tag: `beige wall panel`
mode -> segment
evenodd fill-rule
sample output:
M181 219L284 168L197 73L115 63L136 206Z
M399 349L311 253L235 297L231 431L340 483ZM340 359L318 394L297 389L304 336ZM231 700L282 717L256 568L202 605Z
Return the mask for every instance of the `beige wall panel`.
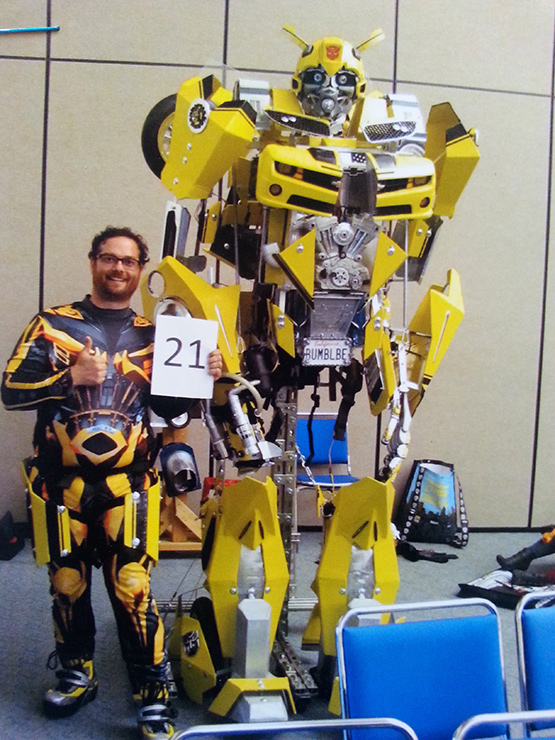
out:
M400 0L398 77L403 80L514 91L550 94L553 39L554 5L552 0L487 0Z
M170 195L144 161L141 148L141 132L145 117L158 101L178 89L183 79L191 75L192 70L121 65L53 63L52 68L48 160L47 231L45 303L53 304L79 298L89 289L89 275L86 255L92 236L108 224L129 225L142 233L151 246L153 261L157 261L160 251L166 202Z
M47 21L46 0L8 0L3 0L0 4L0 28L5 29L46 27ZM5 56L28 57L44 57L46 52L46 32L24 32L0 34L0 55ZM53 22L52 26L58 25Z
M135 61L177 64L191 64L204 63L208 55L218 62L222 60L224 8L224 0L142 0L138 3L134 0L96 0L92 3L82 3L71 0L53 0L53 14L61 30L53 40L52 53L54 57L76 59Z
M533 496L532 526L543 526L555 522L555 495L554 491L555 473L555 310L555 195L555 181L553 171L555 167L555 154L552 160L550 226L546 283L546 297L542 379L540 390L540 405L536 467Z
M421 88L420 99L426 109L431 97L450 100L465 123L481 129L481 160L459 203L455 217L444 225L423 283L443 283L447 268L454 267L461 273L466 316L414 419L411 458L439 458L454 463L463 485L471 526L526 526L533 438L545 236L547 160L549 137L549 100L524 96ZM399 490L411 467L408 463L399 479ZM522 147L507 145L521 140L527 143Z
M293 72L301 52L300 48L281 30L284 25L292 25L299 36L309 43L325 36L339 36L356 46L364 41L376 28L382 28L387 38L379 44L363 54L363 59L367 77L391 78L393 65L394 22L395 4L388 0L380 0L370 3L365 0L347 0L339 6L330 0L325 2L286 0L274 4L264 3L257 0L242 0L230 3L228 62L231 67L285 70Z
M0 213L0 248L3 268L0 274L0 351L2 370L26 324L38 310L38 298L40 243L40 222L44 63L31 61L0 60L0 118L3 135L0 139ZM19 467L20 460L32 452L31 441L35 412L6 412L2 406L0 410L0 446L3 452L0 458L1 499L0 514L9 508L19 522L25 519L25 505Z

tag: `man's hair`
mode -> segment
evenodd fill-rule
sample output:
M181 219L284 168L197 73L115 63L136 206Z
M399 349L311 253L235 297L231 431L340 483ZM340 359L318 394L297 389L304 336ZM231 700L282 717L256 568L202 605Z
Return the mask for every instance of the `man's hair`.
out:
M134 232L128 227L120 227L108 226L93 238L91 248L88 254L89 259L95 259L98 257L100 248L103 243L110 238L123 236L132 240L136 243L139 250L139 263L142 265L149 261L149 252L147 243L141 235Z

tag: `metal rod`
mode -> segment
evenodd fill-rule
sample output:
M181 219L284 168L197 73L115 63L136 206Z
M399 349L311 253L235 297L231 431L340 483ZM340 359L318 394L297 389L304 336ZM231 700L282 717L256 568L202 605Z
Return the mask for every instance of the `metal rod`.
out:
M221 737L237 736L241 737L252 734L287 733L309 731L317 731L348 730L357 728L380 729L386 729L396 731L411 740L417 740L417 736L410 726L399 720L391 718L371 718L349 719L344 718L340 719L310 720L275 722L260 722L231 724L199 725L174 734L174 740L186 740L190 738L209 737Z
M289 611L311 611L317 602L315 598L306 597L308 598L293 598L289 600ZM160 612L171 612L176 611L178 602L174 599L170 600L155 599ZM194 600L182 601L181 603L184 611L190 611Z
M57 26L48 26L44 27L32 27L20 28L4 29L0 29L0 34L19 33L31 33L42 32L59 31L61 27Z

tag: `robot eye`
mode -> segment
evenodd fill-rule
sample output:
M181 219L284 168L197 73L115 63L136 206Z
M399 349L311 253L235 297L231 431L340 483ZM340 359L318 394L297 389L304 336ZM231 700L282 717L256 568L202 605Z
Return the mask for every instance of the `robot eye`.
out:
M322 70L318 69L308 69L304 71L302 79L304 86L315 87L321 87L325 82L328 76Z
M336 83L339 88L356 88L357 80L356 75L351 72L345 71L341 71L336 74L335 79Z

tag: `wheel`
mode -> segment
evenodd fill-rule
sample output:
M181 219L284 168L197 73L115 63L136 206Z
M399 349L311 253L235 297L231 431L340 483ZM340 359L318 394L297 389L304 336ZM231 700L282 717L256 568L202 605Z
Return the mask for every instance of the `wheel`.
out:
M175 113L176 103L176 93L158 102L152 109L146 118L143 126L141 139L143 154L149 167L156 176L160 177L169 153L171 138L173 118Z

